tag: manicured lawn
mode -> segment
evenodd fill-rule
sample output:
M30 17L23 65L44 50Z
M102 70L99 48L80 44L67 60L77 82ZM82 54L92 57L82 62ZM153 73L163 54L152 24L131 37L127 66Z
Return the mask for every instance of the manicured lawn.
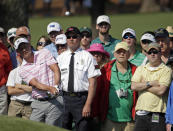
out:
M111 27L110 34L114 37L120 39L121 39L122 30L128 27L133 28L136 32L138 40L139 42L139 39L142 33L149 30L153 31L161 27L166 28L167 25L172 25L173 27L173 12L169 12L171 13L160 13L140 14L122 14L108 15L110 16L112 28ZM67 27L72 26L76 26L80 28L80 27L85 26L89 26L90 28L90 16L75 16L71 17L47 17L49 18L43 17L36 17L30 18L29 25L31 29L32 40L32 44L35 45L40 35L47 34L47 27L48 23L53 22L51 21L59 22L62 26L65 31Z
M38 122L30 121L31 120L26 120L19 118L4 116L0 116L0 131L66 131L68 130L57 128L59 127L51 126Z

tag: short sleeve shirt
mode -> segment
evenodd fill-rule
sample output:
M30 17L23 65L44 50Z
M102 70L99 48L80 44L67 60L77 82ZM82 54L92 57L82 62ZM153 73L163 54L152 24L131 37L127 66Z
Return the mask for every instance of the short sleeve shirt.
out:
M88 52L79 48L78 50L73 53L75 53L74 58L74 92L79 92L88 91L89 83L88 79L93 77L101 75L101 73L99 69L97 69L97 64L95 60L92 55ZM67 91L68 93L68 88L69 72L69 68L71 56L71 51L69 50L67 50L57 57L58 64L61 72L61 84L63 91Z
M54 58L57 58L58 54L56 47L54 43L52 43L44 47L45 48L51 52Z
M113 52L115 47L117 43L121 42L122 41L114 38L113 39L110 35L110 41L109 42L105 44L101 41L99 37L98 37L91 42L91 46L93 43L101 43L103 46L105 51L106 50L110 55L110 59L114 58Z
M137 66L140 66L143 62L146 57L145 55L138 51L136 51L136 52L133 57L134 58L128 59L129 62Z
M140 66L137 68L133 76L131 81L134 82L151 81L158 81L160 85L167 86L167 87L170 85L171 79L172 70L164 64L162 62L156 69L152 70L150 69L150 65L148 62L148 64ZM166 93L162 96L158 97L158 96L154 94L144 90L139 92L139 95L136 107L135 109L138 110L143 110L153 112L160 112L165 113L166 109L167 98L167 94Z

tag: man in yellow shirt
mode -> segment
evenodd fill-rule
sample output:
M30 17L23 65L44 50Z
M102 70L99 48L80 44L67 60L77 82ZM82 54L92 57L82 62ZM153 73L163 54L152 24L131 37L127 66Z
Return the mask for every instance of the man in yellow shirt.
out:
M145 65L139 66L133 76L131 81L132 81L131 89L135 91L138 91L139 96L137 102L135 110L136 110L136 118L135 127L134 131L149 131L153 130L162 131L166 131L165 118L166 107L168 92L167 88L168 88L171 81L171 73L172 73L171 69L161 62L161 49L158 43L152 43L148 45L147 53L147 57L149 61L149 63Z

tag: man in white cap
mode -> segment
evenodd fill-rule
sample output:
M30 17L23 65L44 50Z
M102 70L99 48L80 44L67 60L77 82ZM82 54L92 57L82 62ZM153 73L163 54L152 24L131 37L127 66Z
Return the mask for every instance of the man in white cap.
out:
M9 53L7 48L4 44L5 40L5 33L3 28L1 26L0 28L0 115L2 115L3 113L3 115L7 114L7 89L5 84L6 84L9 73L11 71L12 67L12 66Z
M127 28L123 30L122 35L122 41L127 42L129 49L130 56L128 60L128 61L137 66L141 65L142 64L144 59L145 59L145 55L144 55L137 50L136 49L136 34L134 30L130 28Z
M56 36L55 44L57 49L58 55L59 55L66 50L67 50L67 38L65 34L61 34Z
M120 40L113 38L109 33L109 31L111 27L110 19L109 17L105 15L100 15L102 16L98 16L96 23L96 30L97 28L99 35L98 33L98 37L91 42L91 44L96 43L101 43L104 47L105 50L110 53L110 59L114 58L113 57L113 53L112 53L115 46L119 41L120 43Z
M61 126L62 126L61 115L62 115L63 103L62 97L60 92L58 88L60 83L60 71L56 61L49 51L45 49L43 49L37 52L33 52L31 49L31 46L29 42L26 38L23 38L19 37L19 38L15 40L14 46L16 50L24 60L23 61L22 65L19 70L19 74L23 81L25 81L27 84L32 86L32 97L34 100L31 105L32 109L32 113L30 119L36 121L43 122L50 125ZM56 95L59 94L58 96Z
M52 41L52 43L44 47L47 49L51 52L55 59L56 58L57 58L58 55L57 50L55 44L55 42L56 36L63 33L63 31L60 24L57 22L52 22L48 24L47 28L47 32L49 36L51 41Z
M14 41L13 43L15 36L16 38L16 32L17 28L13 28L15 27L11 28L10 28L7 33L7 41L10 45L10 47L8 49L10 54L11 62L12 60L13 69L17 67L19 65L19 61L18 63L16 57L16 52L14 48Z

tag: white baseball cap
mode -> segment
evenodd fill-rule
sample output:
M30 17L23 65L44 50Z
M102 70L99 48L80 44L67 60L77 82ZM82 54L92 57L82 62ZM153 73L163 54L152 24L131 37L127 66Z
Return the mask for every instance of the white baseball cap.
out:
M102 16L98 16L97 19L96 24L101 24L99 23L105 22L109 24L110 24L110 20L108 16L104 15L100 15Z
M5 33L4 29L1 27L0 26L0 31L1 33Z
M17 50L20 44L23 43L29 43L29 41L25 38L21 38L17 39L14 43L14 48Z
M57 32L61 31L62 28L61 27L59 23L57 22L52 22L48 24L47 28L47 32L48 34L53 31L57 31Z
M150 40L152 42L156 42L155 37L151 34L147 33L143 35L142 36L140 40L142 41L143 40Z
M67 38L65 34L59 34L61 35L57 35L55 41L56 46L58 44L66 44L67 42Z
M7 34L7 38L10 39L12 37L16 37L16 32L17 28L12 28L8 30Z
M125 34L128 33L129 33L136 37L136 34L134 30L130 28L127 28L123 30L122 36L123 38Z

